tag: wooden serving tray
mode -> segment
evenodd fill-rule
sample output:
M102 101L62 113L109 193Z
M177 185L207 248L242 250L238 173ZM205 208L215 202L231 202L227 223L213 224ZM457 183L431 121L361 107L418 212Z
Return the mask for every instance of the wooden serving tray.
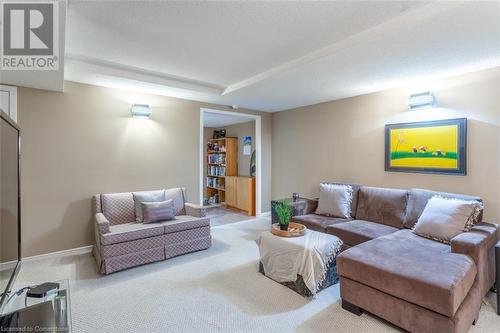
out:
M307 227L303 225L298 223L290 222L287 231L281 230L280 231L280 227L278 223L272 224L271 233L277 236L282 237L299 237L304 235L306 231Z

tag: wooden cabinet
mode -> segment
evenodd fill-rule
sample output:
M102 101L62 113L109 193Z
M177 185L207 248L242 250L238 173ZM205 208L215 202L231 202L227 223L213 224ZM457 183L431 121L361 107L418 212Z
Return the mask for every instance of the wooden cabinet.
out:
M251 216L255 215L255 178L251 177L232 177L226 176L225 185L226 183L226 205L230 207L245 211Z
M225 179L226 194L225 199L226 206L237 207L237 188L236 181L238 177L230 177L226 176Z

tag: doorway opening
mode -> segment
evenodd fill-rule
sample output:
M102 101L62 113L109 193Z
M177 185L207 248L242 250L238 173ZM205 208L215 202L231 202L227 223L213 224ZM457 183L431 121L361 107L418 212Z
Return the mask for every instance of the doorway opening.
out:
M237 222L261 215L261 117L257 115L211 109L200 108L200 177L199 181L200 189L200 204L207 207L207 213L211 218L211 222L213 226Z

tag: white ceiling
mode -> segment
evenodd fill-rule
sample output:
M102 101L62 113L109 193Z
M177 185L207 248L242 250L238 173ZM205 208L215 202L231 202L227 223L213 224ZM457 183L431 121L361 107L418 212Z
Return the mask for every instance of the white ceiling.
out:
M267 111L277 111L386 89L500 65L500 2L369 1L277 2L254 1L212 2L108 1L70 1L67 13L65 80L74 81L165 95Z
M219 128L235 124L244 123L254 121L250 118L238 115L225 114L209 112L204 112L203 119L204 127Z

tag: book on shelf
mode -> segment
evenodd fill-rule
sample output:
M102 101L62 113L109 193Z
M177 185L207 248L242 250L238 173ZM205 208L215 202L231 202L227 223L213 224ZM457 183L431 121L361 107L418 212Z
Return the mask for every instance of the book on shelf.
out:
M209 164L225 164L226 162L226 155L224 154L211 154L207 155L207 160Z
M217 166L211 165L207 167L208 176L225 176L226 171L226 167L222 166Z
M225 188L224 183L222 180L223 179L217 178L207 177L207 186L210 187L214 188L223 189Z

